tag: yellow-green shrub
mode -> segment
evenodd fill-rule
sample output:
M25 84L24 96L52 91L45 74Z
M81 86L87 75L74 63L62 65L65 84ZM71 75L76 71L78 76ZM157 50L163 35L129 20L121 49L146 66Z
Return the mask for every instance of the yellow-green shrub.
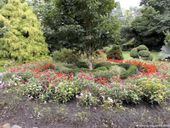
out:
M141 79L140 79L137 81L137 85L140 87L143 94L142 99L143 97L143 100L148 102L151 103L158 103L158 104L165 100L168 96L169 95L168 92L168 88L166 84L165 84L160 80L156 78L143 78Z
M9 0L0 10L0 24L1 22L0 29L0 59L6 59L13 60L21 62L30 61L34 60L43 56L47 56L48 52L47 44L45 43L45 39L43 35L43 33L41 29L41 25L33 11L28 5L26 2L22 2L21 0Z

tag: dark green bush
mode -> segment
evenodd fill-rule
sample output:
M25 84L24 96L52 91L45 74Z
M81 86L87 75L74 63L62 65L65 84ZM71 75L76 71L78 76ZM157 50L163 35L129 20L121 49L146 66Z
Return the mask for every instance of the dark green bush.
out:
M125 71L120 74L120 78L123 79L125 79L132 75L137 73L138 69L137 66L133 65L131 65L128 70Z
M137 50L140 51L145 50L149 51L149 50L145 45L141 45L137 47Z
M143 50L139 51L139 56L144 57L149 57L150 56L150 52L146 50Z
M143 61L144 60L148 60L152 61L153 60L153 56L151 55L147 56L149 57L141 57Z
M122 67L127 70L128 70L131 65L126 63L120 63L122 64L118 64L118 66Z
M78 68L88 68L88 66L86 62L81 61L78 61L76 62L75 63Z
M76 54L75 54L73 50L64 48L58 51L53 52L53 55L52 56L54 61L57 62L61 62L70 64L74 64L80 60L80 56L79 56Z
M139 58L138 53L138 52L137 48L133 48L130 52L130 56L133 58Z
M121 47L118 45L113 45L112 49L107 53L107 58L109 58L119 60L123 60L123 56Z

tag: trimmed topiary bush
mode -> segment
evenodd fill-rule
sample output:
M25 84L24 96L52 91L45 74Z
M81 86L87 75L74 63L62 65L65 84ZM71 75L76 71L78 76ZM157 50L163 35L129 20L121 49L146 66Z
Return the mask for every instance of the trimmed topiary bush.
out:
M149 57L150 56L150 52L146 50L141 50L140 52L139 50L139 54L138 52L139 56L144 57Z
M149 60L152 61L153 59L153 57L150 52L148 48L144 45L141 45L137 47L132 49L130 53L130 55L132 58L136 58L145 60Z
M141 45L137 47L137 50L140 51L144 50L149 51L149 50L145 45Z
M137 48L133 48L130 53L130 56L133 58L139 58L138 53L138 52Z
M115 46L114 44L112 48L107 54L107 58L112 59L119 60L123 60L123 56L121 47L120 46L115 44Z
M43 35L43 33L41 29L41 25L36 16L26 2L21 2L21 0L8 0L7 4L4 4L0 11L0 59L8 59L17 61L22 62L33 60L47 56L48 52L47 44L45 43L45 39Z

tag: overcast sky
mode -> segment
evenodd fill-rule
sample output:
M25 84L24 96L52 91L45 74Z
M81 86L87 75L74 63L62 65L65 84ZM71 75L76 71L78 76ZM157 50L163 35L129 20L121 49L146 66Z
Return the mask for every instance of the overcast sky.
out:
M125 9L130 9L128 8L133 7L137 6L138 8L139 5L141 0L115 0L120 2L122 8Z

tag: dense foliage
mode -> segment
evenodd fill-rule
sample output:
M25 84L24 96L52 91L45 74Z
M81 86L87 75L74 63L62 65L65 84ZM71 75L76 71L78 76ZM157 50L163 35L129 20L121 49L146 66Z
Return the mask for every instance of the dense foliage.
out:
M45 43L45 39L41 30L41 25L36 16L33 12L31 8L24 2L19 1L21 0L9 0L7 4L4 4L2 8L0 10L0 59L9 59L22 62L25 61L33 60L39 58L48 54L47 44Z
M146 60L151 60L152 62L153 58L153 57L150 52L148 48L144 45L141 45L137 47L132 49L130 53L130 55L132 58L136 58Z
M126 38L126 39L130 39L134 37L137 44L144 44L150 48L150 49L154 49L159 50L160 48L163 44L165 37L164 32L168 31L170 28L170 23L169 21L170 17L169 13L170 9L169 0L142 0L141 4L143 7L141 10L141 16L138 16L132 23L132 25L124 30L124 33L127 33Z
M86 72L80 71L75 74L71 73L64 73L55 71L56 67L50 62L39 62L21 65L11 68L4 77L3 79L7 82L4 87L15 86L21 89L21 93L28 97L29 99L34 100L40 100L46 102L55 101L59 103L66 103L77 99L79 105L86 106L95 106L112 107L123 104L137 104L143 102L151 103L152 104L157 103L159 104L168 98L170 93L168 89L169 85L168 81L169 75L162 72L156 72L156 70L148 72L145 72L155 66L154 65L148 64L138 61L129 61L120 64L124 67L128 69L127 72L130 73L134 72L139 73L134 75L129 77L129 79L122 80L117 77L110 77L107 80L106 76L101 76L97 78L92 72ZM145 71L141 69L140 73L139 71L139 67L144 66L149 68ZM167 69L167 67L162 65L162 69ZM104 63L100 65L109 65L108 63ZM163 77L165 79L158 80ZM134 65L130 65L131 62ZM116 70L112 70L113 73Z
M74 49L83 53L85 53L89 61L89 68L91 69L93 68L92 63L92 57L95 51L102 48L107 45L117 43L119 39L119 24L117 19L113 16L112 15L112 11L115 7L116 5L114 1L115 0L104 0L106 1L100 0L69 0L71 1L65 0L55 0L52 2L50 2L44 6L46 7L42 13L43 14L43 22L45 27L45 31L47 39L47 41L51 50L58 49L62 47Z
M115 44L111 47L113 48L109 51L108 50L107 57L108 58L118 60L122 60L123 58L122 50L120 46Z

